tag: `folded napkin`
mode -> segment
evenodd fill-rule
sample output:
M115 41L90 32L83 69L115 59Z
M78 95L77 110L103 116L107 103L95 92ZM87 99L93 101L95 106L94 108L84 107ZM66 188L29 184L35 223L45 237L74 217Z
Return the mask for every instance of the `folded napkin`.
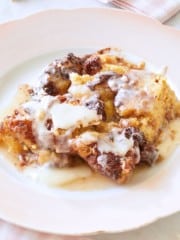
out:
M1 220L0 221L0 240L94 240L88 237L73 237L55 235L42 233L29 230L20 227L16 227L16 226Z
M127 9L136 12L141 13L143 14L159 20L162 22L164 22L170 18L174 15L179 11L180 11L180 0L146 0L148 1L142 0L98 0L104 3L111 3L117 5L115 4L119 3L121 8L123 9Z

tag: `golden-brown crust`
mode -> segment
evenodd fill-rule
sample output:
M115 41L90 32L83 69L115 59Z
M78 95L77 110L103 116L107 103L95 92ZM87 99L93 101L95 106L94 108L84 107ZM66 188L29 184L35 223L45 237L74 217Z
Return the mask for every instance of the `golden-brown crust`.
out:
M17 116L18 114L16 110L13 115L6 118L4 120L0 125L0 140L8 146L9 146L10 151L13 152L20 153L20 152L25 150L30 149L36 145L36 142L35 137L33 134L32 125L32 121L27 119L18 119Z

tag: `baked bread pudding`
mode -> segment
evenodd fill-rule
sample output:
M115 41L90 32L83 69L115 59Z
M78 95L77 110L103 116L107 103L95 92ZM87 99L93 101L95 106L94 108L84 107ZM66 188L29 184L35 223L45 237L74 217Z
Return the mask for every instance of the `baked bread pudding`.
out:
M24 95L24 99L13 112L3 119L0 125L0 141L16 159L16 165L20 168L27 168L30 166L41 166L45 164L52 168L72 168L85 163L94 171L111 179L118 183L122 183L128 180L135 168L143 164L150 166L160 158L157 148L160 134L167 126L170 121L180 116L180 103L174 93L169 86L163 73L159 73L149 70L145 62L133 63L112 50L111 48L106 48L98 51L94 53L79 57L71 53L61 60L56 60L47 67L34 86L28 85L21 86L20 94Z

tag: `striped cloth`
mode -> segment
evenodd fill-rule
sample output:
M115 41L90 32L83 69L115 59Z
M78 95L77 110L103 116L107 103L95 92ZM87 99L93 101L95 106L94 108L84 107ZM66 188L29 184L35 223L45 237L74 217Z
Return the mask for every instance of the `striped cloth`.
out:
M180 11L180 0L98 0L104 3L111 3L111 2L115 4L119 3L121 8L123 9L127 9L136 12L141 13L143 14L159 20L162 22L164 22L173 16L179 11Z
M28 230L20 227L15 227L17 226L5 222L0 220L0 240L94 240L88 237L73 237L61 236L49 234L41 233L33 231Z

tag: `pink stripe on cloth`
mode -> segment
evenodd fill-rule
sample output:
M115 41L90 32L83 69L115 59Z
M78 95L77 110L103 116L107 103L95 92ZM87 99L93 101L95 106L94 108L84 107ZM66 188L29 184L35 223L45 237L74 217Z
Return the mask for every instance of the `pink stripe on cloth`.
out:
M110 3L114 1L116 3L118 2L121 8L122 7L124 9L128 9L133 11L136 12L141 13L150 17L155 18L163 22L167 20L173 16L179 11L180 11L180 1L178 0L146 0L148 1L142 0L99 0L102 2L106 3Z
M93 240L87 237L75 237L61 236L50 234L41 233L25 229L8 223L4 221L0 220L0 240Z
M131 6L136 8L140 11L146 15L159 19L162 23L163 22L167 20L174 15L180 10L180 1L178 0L151 0L147 1L141 0L126 0L122 2L125 2L131 5Z

